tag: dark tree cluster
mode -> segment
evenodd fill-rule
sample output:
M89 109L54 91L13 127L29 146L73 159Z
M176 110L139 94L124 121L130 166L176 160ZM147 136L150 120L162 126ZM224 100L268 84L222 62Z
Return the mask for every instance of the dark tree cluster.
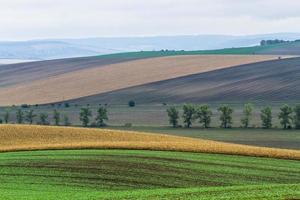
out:
M277 39L273 40L262 40L260 43L261 46L273 45L276 44L289 43L290 41L281 40Z
M200 105L200 106L189 104L185 104L182 108L182 122L186 128L190 128L195 121L197 120L203 128L209 128L211 123L212 112L208 105ZM278 116L281 126L285 129L289 129L293 128L300 129L300 104L296 105L294 108L286 104L280 108ZM222 105L217 109L220 115L219 119L220 123L220 127L225 128L231 128L233 124L233 120L232 116L234 112L234 109L228 105ZM273 127L273 121L272 108L268 106L260 110L261 126L262 128L269 129ZM241 124L243 128L249 128L252 117L253 105L251 104L244 104L243 114L240 120ZM172 106L167 109L167 113L169 118L169 123L174 127L179 127L180 116L178 107Z

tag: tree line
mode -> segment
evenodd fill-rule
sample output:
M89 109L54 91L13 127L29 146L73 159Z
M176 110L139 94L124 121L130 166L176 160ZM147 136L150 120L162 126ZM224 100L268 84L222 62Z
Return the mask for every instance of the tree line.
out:
M169 123L174 127L180 127L179 121L182 120L184 127L190 128L196 121L200 123L203 128L210 128L211 126L213 112L208 105L200 105L186 104L182 106L182 115L179 111L178 107L174 106L171 106L166 110L169 118ZM94 118L93 115L92 110L86 107L80 109L79 118L83 127L101 127L106 126L106 122L108 121L108 112L106 107L101 106L96 110L96 115ZM289 129L293 128L300 129L300 103L294 107L292 107L286 104L279 108L281 109L277 117L280 119L280 123L284 129ZM35 110L31 109L24 111L21 109L17 109L15 115L15 123L20 124L32 124L35 122L40 125L50 125L50 116L46 113L35 114ZM219 119L220 127L225 128L231 128L233 124L233 117L234 109L228 105L220 105L217 110L220 114ZM273 127L273 116L271 107L267 106L260 111L261 127L268 129ZM253 111L253 104L245 104L243 110L243 114L240 120L240 122L243 128L249 128L251 123ZM55 108L51 117L53 125L60 126L58 125L70 126L71 124L69 118L66 114L62 114ZM6 111L4 114L3 119L0 119L0 123L10 123L10 112Z
M211 128L212 111L208 105L201 105L185 104L182 108L182 115L180 116L179 110L176 106L172 106L167 109L167 113L169 118L169 123L174 127L180 127L179 122L181 116L183 123L184 127L190 128L195 121L199 122L203 128ZM300 103L294 107L292 107L286 104L280 107L280 111L277 117L280 119L281 126L285 129L289 129L293 128L300 129ZM228 105L222 105L217 109L220 114L219 120L221 128L231 128L233 123L233 117L234 109ZM261 126L262 128L269 129L273 127L273 121L272 108L268 106L263 108L260 112ZM243 128L249 128L252 116L253 108L253 104L245 104L243 110L243 115L240 120L241 124Z
M289 43L290 41L276 39L274 40L262 40L260 43L261 46L273 45L276 44Z
M98 108L96 118L95 116L95 121L91 123L92 113L92 111L88 108L81 108L79 115L79 119L84 127L92 126L99 127L105 126L108 119L107 110L106 108L102 106ZM23 109L18 109L15 114L16 118L16 119L15 123L20 124L32 124L36 121L37 125L50 125L49 115L46 113L35 114L35 111L32 109L25 111L21 110ZM72 125L67 114L61 114L58 110L54 109L53 112L52 117L53 121L53 125L59 126L61 125L68 126ZM0 119L0 123L5 123L7 124L11 122L10 119L10 113L11 112L7 111L4 114L3 119L4 120Z

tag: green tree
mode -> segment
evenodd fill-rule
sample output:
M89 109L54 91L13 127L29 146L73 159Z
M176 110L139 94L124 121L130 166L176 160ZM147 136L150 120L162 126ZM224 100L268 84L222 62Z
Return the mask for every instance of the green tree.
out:
M204 128L209 128L211 121L212 112L209 107L208 105L202 105L197 108L197 118L199 119L199 123L203 125Z
M18 109L16 113L16 117L17 121L18 124L22 124L24 119L24 114L22 110L20 109Z
M4 115L4 121L7 125L8 124L10 115L9 111L6 111Z
M71 124L69 120L69 118L65 113L64 118L64 126L70 126Z
M272 111L271 107L266 107L262 109L261 112L262 127L268 129L272 127Z
M219 112L221 112L220 119L221 123L221 127L226 128L231 128L232 124L232 115L234 111L230 106L226 105L221 105L218 109Z
M97 111L96 123L98 127L102 127L106 125L105 122L105 120L108 120L107 110L106 108L101 106Z
M294 109L294 113L293 122L296 129L300 129L300 104L296 105Z
M25 120L30 124L32 124L34 119L36 116L34 113L34 110L28 110L30 111L26 111L25 114Z
M39 124L42 125L49 125L48 118L48 114L44 113L41 113L39 116L40 119Z
M135 101L131 100L128 102L128 106L131 107L135 107L136 104Z
M81 108L80 115L80 120L85 128L86 127L87 127L89 123L90 120L89 119L92 115L92 113L90 109L88 108Z
M53 112L53 116L54 122L56 126L59 126L60 122L60 113L55 109Z
M175 106L172 106L167 109L167 113L169 118L169 122L174 128L178 126L179 114L179 112Z
M278 116L278 117L280 120L280 122L284 129L286 129L290 127L291 127L293 116L292 118L293 109L288 105L287 104L283 105L280 109L280 112Z
M196 110L194 105L189 104L185 104L183 107L183 121L185 125L185 127L189 128L191 127L193 122L195 118L195 114Z
M244 128L248 128L250 123L252 112L253 108L252 104L245 104L244 107L243 112L243 116L241 120L241 122Z

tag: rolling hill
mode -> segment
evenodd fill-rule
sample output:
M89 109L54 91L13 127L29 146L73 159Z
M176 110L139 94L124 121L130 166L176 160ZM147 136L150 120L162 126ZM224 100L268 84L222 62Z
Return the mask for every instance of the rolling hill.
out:
M170 200L179 199L199 200L226 199L300 199L300 180L299 161L276 159L236 156L213 154L152 151L114 150L57 150L55 151L37 151L4 153L0 154L0 165L1 173L0 194L2 199L34 200L38 199L49 200L59 199L64 200L74 199L91 200L98 200L137 199L141 200L158 199Z
M300 97L300 58L291 58L288 59L269 61L233 67L195 74L182 77L165 80L128 88L77 99L69 102L79 104L94 103L125 104L130 100L135 100L138 104L173 103L183 103L188 102L192 103L207 102L236 102L259 101L297 101Z
M59 127L28 125L0 125L0 152L28 151L33 150L46 150L69 149L120 149L143 150L171 151L184 152L213 153L250 156L276 158L296 160L300 160L300 151L294 150L272 148L251 146L246 145L226 143L200 139L167 135L138 132L103 129Z
M78 98L135 86L180 77L244 64L264 61L278 59L278 56L260 55L197 55L165 56L155 56L147 54L127 55L122 54L120 55L112 55L88 58L67 59L1 66L0 69L0 85L2 86L0 90L0 104L4 105L21 104L42 104L74 99Z
M130 199L216 199L224 197L231 199L297 199L299 195L300 170L299 165L300 151L239 145L227 143L173 136L101 129L19 125L0 125L0 180L0 196L4 199L22 199L26 200L43 199Z
M298 100L297 80L298 76L298 63L297 59L285 60L278 60L279 54L284 59L300 53L300 41L281 44L240 48L200 51L149 51L122 53L99 56L63 59L15 64L11 65L0 65L0 105L25 104L42 104L65 101L70 101L78 104L97 103L126 104L127 100L134 99L142 104L157 103L169 103L231 101L275 101ZM279 61L268 62L231 68L230 67L273 60Z
M188 51L216 49L238 47L245 47L258 45L261 40L272 39L280 39L293 41L299 39L300 39L300 33L275 33L273 34L238 36L224 35L194 35L172 36L140 37L131 37L93 38L71 39L49 39L25 41L6 41L0 42L0 59L22 59L37 60L56 59L74 57L93 56L100 55L123 52L150 51L160 51L161 49L180 50L184 49Z

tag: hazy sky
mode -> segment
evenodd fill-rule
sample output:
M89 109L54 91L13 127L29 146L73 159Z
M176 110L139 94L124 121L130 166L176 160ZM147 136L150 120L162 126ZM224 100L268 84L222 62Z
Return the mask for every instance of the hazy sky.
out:
M231 34L236 35L279 32L300 32L300 0L0 0L0 40L16 40L41 38L96 37L107 36L111 37L116 36L138 36L161 35L177 35L190 34L194 35L203 34Z

